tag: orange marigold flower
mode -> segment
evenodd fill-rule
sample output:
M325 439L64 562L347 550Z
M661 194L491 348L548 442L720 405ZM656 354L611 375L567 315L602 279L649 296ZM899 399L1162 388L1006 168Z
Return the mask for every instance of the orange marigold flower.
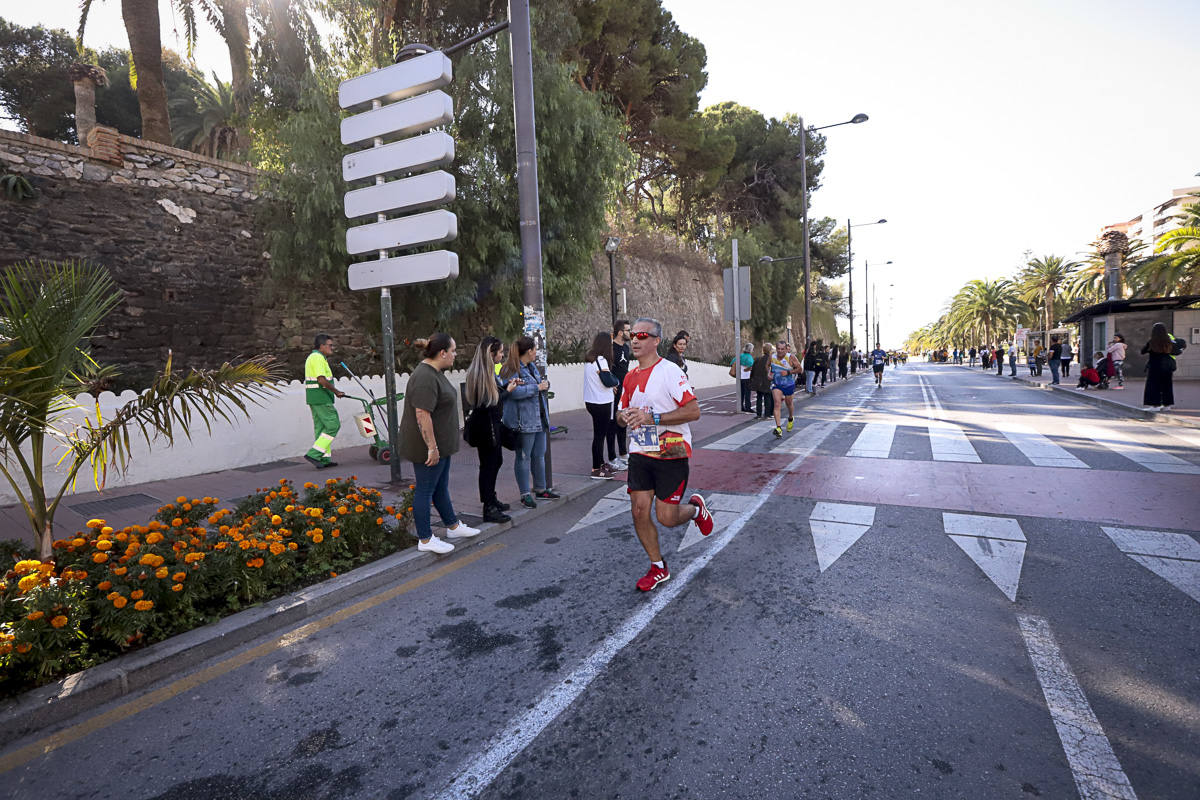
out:
M128 540L128 533L122 532L115 535L115 539L120 542L124 542Z
M91 519L86 523L86 527L92 529L99 529L105 526L105 520L101 519Z
M396 511L394 506L389 505L384 508L384 511L388 514L395 515Z
M383 524L383 517L378 517L376 520L376 524L381 525Z
M151 544L155 544L162 541L164 536L160 533L156 531L148 534L145 539L146 543Z
M55 628L62 628L67 624L68 620L67 616L62 615L58 615L51 619L50 624Z
M38 610L33 612L32 612L26 616L26 619L32 621L36 621L40 619L45 616L43 611Z
M181 571L173 574L172 576L172 580L178 582L183 581L186 577L186 573Z
M138 611L148 611L154 607L154 602L147 600L142 600L135 603L134 608Z
M348 513L348 508L344 505L338 507L337 512L340 515L344 515Z
M171 522L172 527L176 527L177 528L182 526L183 522L182 518L176 517Z
M167 577L169 571L167 567L164 566L157 569L155 573L155 577L159 579L163 579Z
M107 591L113 587L111 581L105 580L96 585L99 591Z
M137 600L141 599L144 595L144 591L139 589L133 591L130 595L132 599Z
M186 512L187 511L191 511L193 507L191 503L184 503L182 506L182 510Z
M108 553L104 552L98 552L94 553L92 559L94 563L104 563L108 561L110 557Z
M21 654L28 653L32 646L28 643L21 643L16 645L16 651Z
M176 498L176 502L181 504L187 502L188 497L184 496L180 496Z
M317 488L316 484L315 484L311 482L306 482L303 484L303 488L308 489L315 489Z
M270 545L270 552L274 555L278 555L284 552L286 549L284 545L277 542Z
M128 601L124 596L119 595L111 600L113 604L117 609L122 609L127 605Z
M104 540L97 542L96 546L98 550L107 551L111 549L113 545L111 541Z
M240 549L245 550L249 549L252 545L251 541L247 540L243 540L239 542Z
M333 571L331 571L330 574L331 577L336 578L338 575L338 573Z
M276 526L282 524L282 518L278 515L273 515L271 518L271 525Z
M317 533L313 535L312 540L313 542L318 544L322 542L324 537L322 533Z
M182 591L183 587L182 583L177 583L171 586L171 590L174 592L178 592Z
M291 512L295 510L295 509L294 505L288 504L290 505L285 506L285 512Z
M101 534L106 535L111 535L114 531L110 526L105 526L100 529Z
M287 546L289 550L290 550L294 551L298 549L298 544L295 542L290 542Z
M229 525L223 525L218 529L221 534L228 534L231 529Z
M360 513L364 511L364 506L360 504L359 504L355 506L355 511L356 513Z
M112 569L113 574L118 576L122 576L127 573L128 567L123 566L117 567Z
M111 601L114 600L118 597L121 596L119 592L115 591L111 591L105 598Z
M214 549L219 550L224 550L228 546L228 542L219 542L214 545Z
M19 575L38 570L41 564L40 561L33 559L18 561L13 568L15 572Z
M86 545L87 541L82 538L76 538L71 541L71 545L75 547L82 547Z

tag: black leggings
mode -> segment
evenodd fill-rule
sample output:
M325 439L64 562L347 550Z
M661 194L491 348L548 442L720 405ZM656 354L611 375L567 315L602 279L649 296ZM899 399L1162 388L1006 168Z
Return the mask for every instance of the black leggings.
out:
M611 425L612 403L588 403L584 404L592 420L593 434L591 447L592 461L592 469L599 469L604 462L603 456L605 442L607 442L609 460L616 459L616 437Z
M477 447L479 458L479 471L478 484L480 501L485 507L497 504L496 486L497 476L503 462L503 448L498 444L494 446L486 446Z

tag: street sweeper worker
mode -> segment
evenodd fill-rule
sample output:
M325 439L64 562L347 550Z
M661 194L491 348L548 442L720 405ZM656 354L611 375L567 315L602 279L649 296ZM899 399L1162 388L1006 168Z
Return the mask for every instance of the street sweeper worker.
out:
M334 405L334 400L345 396L343 392L336 389L331 380L333 376L328 359L334 352L334 338L326 334L319 334L315 337L314 350L307 358L305 364L305 389L306 401L312 416L315 441L304 457L319 470L337 465L331 458L332 444L340 428L340 419Z

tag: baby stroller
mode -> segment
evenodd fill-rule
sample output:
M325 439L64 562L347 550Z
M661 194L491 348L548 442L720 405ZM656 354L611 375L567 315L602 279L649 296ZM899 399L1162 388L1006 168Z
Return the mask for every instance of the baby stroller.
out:
M1115 367L1110 356L1106 355L1095 365L1100 378L1100 383L1095 388L1099 390L1105 390L1109 389L1109 381L1111 377L1115 375Z

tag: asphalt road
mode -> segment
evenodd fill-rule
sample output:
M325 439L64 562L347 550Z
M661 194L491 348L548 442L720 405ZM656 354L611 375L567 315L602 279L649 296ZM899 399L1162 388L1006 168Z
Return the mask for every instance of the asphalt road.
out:
M672 580L645 596L632 586L646 568L619 484L601 483L592 495L509 533L495 543L450 560L435 579L418 579L297 631L274 646L224 657L190 681L102 709L40 743L45 753L10 767L0 783L0 796L27 798L587 798L943 798L1195 798L1200 796L1200 499L1200 430L1133 422L974 370L912 364L887 371L882 389L862 379L803 406L794 431L777 441L766 424L723 432L695 453L692 485L713 499L718 529L708 540L680 529L662 534Z

